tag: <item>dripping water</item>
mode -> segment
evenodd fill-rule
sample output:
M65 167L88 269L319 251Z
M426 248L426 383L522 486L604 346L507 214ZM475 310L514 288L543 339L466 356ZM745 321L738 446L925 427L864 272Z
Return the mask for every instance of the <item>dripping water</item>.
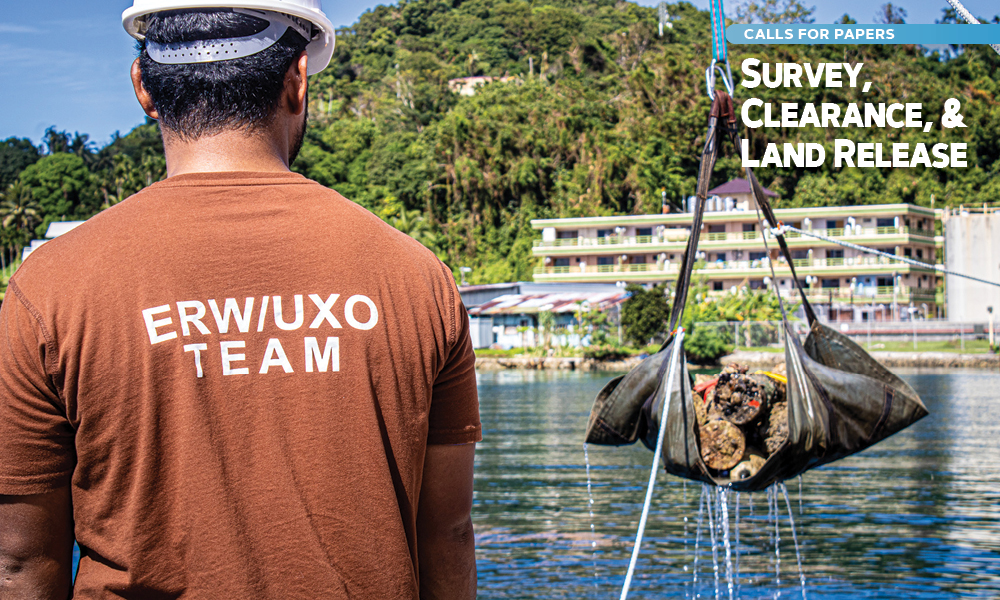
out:
M697 591L698 577L698 571L699 549L703 519L703 514L706 496L707 486L703 486L699 504L696 531L696 535L694 551L693 578L693 586L696 591L696 597L700 597L700 592Z
M590 522L591 540L591 550L593 569L594 584L595 590L599 588L599 582L597 564L597 540L594 513L594 505L588 449L588 443L583 444L586 469L587 482L588 504Z
M776 588L774 598L780 598L781 594L780 583L780 537L777 489L777 484L768 487L769 511L769 515L773 515L774 519L774 540L775 562L775 584Z
M802 507L802 476L801 474L797 477L798 481L798 497L799 509L799 513L801 516L803 512Z
M709 486L705 483L705 488L708 493L707 503L707 508L709 523L710 536L712 547L712 552L713 568L715 588L715 599L719 600L720 596L720 590L719 586L720 582L719 569L718 546L718 538L716 529L719 518L717 507L714 506L715 502L714 494L710 490Z
M741 496L740 492L736 492L734 513L735 521L734 527L735 533L735 563L734 574L736 585L736 593L739 597L740 579L740 508Z
M683 517L684 537L684 571L686 572L689 568L687 564L688 560L689 551L688 547L689 543L689 518L686 513L687 501L686 486L686 479L682 481L683 487L683 505L685 508L685 516Z
M726 579L729 599L733 600L734 596L734 583L732 553L732 549L730 539L730 529L728 503L730 491L728 487L718 489L718 512L721 516L720 523L725 553Z
M785 484L781 483L779 486L784 498L789 517L789 523L794 544L803 600L806 600L806 583L801 561L801 556L799 546L797 541L797 537L794 520L792 514L792 509Z

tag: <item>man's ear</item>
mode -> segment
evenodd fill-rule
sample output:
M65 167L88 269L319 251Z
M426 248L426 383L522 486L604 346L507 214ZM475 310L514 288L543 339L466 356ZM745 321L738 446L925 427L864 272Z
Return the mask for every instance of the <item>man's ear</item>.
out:
M285 97L289 112L293 115L300 115L304 111L307 104L308 78L308 57L306 53L302 52L298 59L290 66L285 79Z
M159 116L152 99L150 95L143 85L142 80L142 75L140 67L140 59L136 58L131 67L131 77L136 97L143 110L150 118L158 120Z

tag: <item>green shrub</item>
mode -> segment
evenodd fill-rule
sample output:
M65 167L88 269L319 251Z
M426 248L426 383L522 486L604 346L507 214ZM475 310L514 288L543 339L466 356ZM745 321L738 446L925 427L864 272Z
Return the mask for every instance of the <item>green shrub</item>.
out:
M728 337L724 335L716 328L692 326L684 341L684 347L688 362L701 365L716 364L718 359L732 351L732 347L727 341Z
M582 351L584 358L607 361L622 360L631 354L624 349L611 344L592 344L592 345L584 347Z

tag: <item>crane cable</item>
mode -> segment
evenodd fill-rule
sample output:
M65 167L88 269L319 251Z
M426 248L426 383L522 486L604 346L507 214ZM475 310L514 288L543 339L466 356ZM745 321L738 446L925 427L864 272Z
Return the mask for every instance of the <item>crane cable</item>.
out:
M888 253L830 237L810 231L779 223L778 227L770 229L770 233L775 236L782 235L790 231L863 252L882 256L897 261L913 265L925 269L968 279L990 285L1000 287L1000 283L949 270L943 267Z
M956 11L967 23L975 25L981 22L973 16L961 3L960 0L947 0ZM998 55L1000 55L1000 44L989 44Z

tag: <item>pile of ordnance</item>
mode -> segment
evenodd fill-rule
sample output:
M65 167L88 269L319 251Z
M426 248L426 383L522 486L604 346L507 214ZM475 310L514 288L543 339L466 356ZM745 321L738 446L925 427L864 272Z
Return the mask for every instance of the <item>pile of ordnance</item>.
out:
M746 479L756 474L768 457L778 450L788 438L785 365L781 364L771 372L758 371L749 375L747 367L735 363L727 366L716 377L698 376L693 393L698 425L700 452L703 460L714 476L734 480Z

